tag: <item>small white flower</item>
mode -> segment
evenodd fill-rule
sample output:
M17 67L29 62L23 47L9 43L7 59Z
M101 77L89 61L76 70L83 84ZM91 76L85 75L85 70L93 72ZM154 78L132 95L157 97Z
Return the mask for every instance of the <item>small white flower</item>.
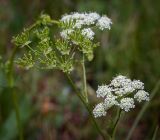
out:
M135 99L139 102L145 101L149 101L149 93L143 90L139 90L134 96Z
M89 25L94 24L97 19L100 18L99 14L95 13L80 13L74 12L76 13L71 13L70 15L66 15L62 16L61 21L66 22L68 22L74 20L76 21L75 27L80 28L81 28L82 25Z
M102 103L98 103L100 104L97 104L95 108L93 110L93 114L95 118L103 116L105 116L107 112L105 111L104 104Z
M77 20L73 28L77 28L80 29L84 24L83 20Z
M90 13L87 15L95 21L99 19L100 17L101 16L97 13L96 12Z
M122 96L126 93L123 88L116 88L114 91L116 95L121 97Z
M126 83L126 80L128 83L128 79L124 76L120 75L116 77L112 80L110 85L116 87L121 87L123 85L127 85L123 83Z
M82 35L85 36L91 40L95 39L94 38L95 33L89 28L86 28L82 30Z
M109 87L105 85L101 85L103 86L98 86L98 88L96 92L97 93L97 97L102 97L102 98L106 96L106 95L111 93L112 89Z
M120 88L115 88L115 90L114 91L116 95L121 97L122 96L126 94L130 94L131 93L135 90L132 86L128 85Z
M131 84L126 85L128 86L124 86L124 94L127 94L132 92L136 90L131 86Z
M72 16L70 15L64 14L66 15L63 15L60 21L67 22L69 22L72 18Z
M106 16L102 16L98 21L96 25L102 30L107 29L109 29L110 30L112 22L111 19Z
M144 83L139 80L133 80L132 83L132 87L136 89L144 89Z
M134 102L133 98L123 98L122 100L121 98L120 105L119 103L120 108L127 112L130 111L131 108L135 108Z
M64 31L60 32L61 37L65 39L69 39L69 35L74 31L71 29L65 29L67 30L62 30Z
M86 17L84 13L82 13L74 12L76 13L72 13L71 16L72 19L84 19Z
M114 95L110 93L111 94L107 94L105 99L104 102L105 109L109 109L110 108L114 105L118 105L118 103L116 99L117 99L117 96L114 96Z
M88 14L84 14L87 16L84 18L84 22L86 25L90 25L95 24L96 20L98 20L100 17L100 15L96 13L90 13Z
M112 80L110 85L114 87L115 89L115 94L119 95L120 96L124 96L122 95L127 94L133 92L135 90L132 86L132 81L126 77L121 75L120 75L116 77Z

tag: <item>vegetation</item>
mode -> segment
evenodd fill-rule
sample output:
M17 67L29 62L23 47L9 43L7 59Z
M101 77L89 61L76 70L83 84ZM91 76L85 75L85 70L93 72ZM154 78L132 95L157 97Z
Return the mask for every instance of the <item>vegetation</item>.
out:
M160 2L156 0L153 2L148 0L136 1L115 1L117 0L108 1L104 0L100 1L96 0L88 1L53 1L47 0L43 2L37 1L22 1L15 0L11 1L2 1L0 5L0 31L1 31L0 46L0 139L5 140L20 139L35 140L74 139L103 139L107 138L107 131L113 134L111 138L118 139L135 139L139 140L146 139L159 139L159 110L160 63L159 59L160 54L159 27L160 22L159 19L160 12L159 7ZM125 75L133 79L139 79L145 83L145 89L150 95L150 101L137 106L129 112L124 114L114 108L108 111L106 117L96 118L93 117L92 112L95 106L99 101L95 92L100 84L109 84L111 79L117 75ZM69 41L61 38L59 32L64 33L63 31L69 27L75 25L71 22L69 25L63 24L59 20L63 14L73 12L73 11L84 12L95 12L106 15L112 19L113 24L111 30L107 31L100 31L96 28L93 29L96 34L94 41L91 33L90 40L79 33L83 30L74 30L73 34L69 35L70 40L79 41L79 47L76 51ZM55 50L51 50L50 46L54 46ZM86 29L83 33L87 36ZM23 70L20 66L27 68ZM78 96L82 102L76 97ZM114 134L116 129L116 136Z

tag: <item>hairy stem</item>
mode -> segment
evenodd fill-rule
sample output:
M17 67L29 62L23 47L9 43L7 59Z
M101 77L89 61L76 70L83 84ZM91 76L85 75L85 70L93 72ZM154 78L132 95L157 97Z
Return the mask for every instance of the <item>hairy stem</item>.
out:
M114 140L115 139L115 135L117 126L120 119L122 110L119 108L118 107L116 116L115 121L113 127L111 131L111 140Z
M22 140L23 140L23 133L20 119L19 106L18 108L17 94L15 93L14 86L13 70L13 66L14 58L17 48L18 47L15 47L11 56L9 60L8 73L7 72L9 86L10 88L10 92L12 92L12 99L15 111L17 124L18 129L19 133L19 139Z
M77 95L80 99L83 104L87 110L92 121L100 135L102 136L103 140L106 140L106 138L102 131L98 125L93 115L89 105L85 100L85 99L82 95L78 90L74 83L70 77L67 73L65 73L68 80L72 87L75 91L77 94ZM108 136L108 133L107 134Z
M85 62L85 58L83 54L82 68L83 70L83 91L84 89L83 93L84 91L84 96L87 103L88 103L88 99L87 88L86 75Z

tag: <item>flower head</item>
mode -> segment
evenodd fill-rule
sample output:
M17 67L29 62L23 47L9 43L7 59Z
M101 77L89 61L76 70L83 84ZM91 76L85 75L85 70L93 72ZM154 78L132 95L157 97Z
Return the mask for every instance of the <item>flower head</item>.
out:
M109 109L110 108L114 105L118 105L118 101L116 100L117 98L117 96L114 96L114 95L110 93L111 94L107 94L105 99L104 102L105 109Z
M119 107L127 112L130 111L131 108L135 108L134 102L133 98L125 98L121 99L119 106Z
M98 86L98 88L96 92L97 93L97 97L102 97L102 98L106 96L106 95L111 93L112 89L106 85L101 85L103 86Z
M112 23L111 19L106 16L102 16L98 21L96 25L102 30L107 29L109 29L110 31L111 27L110 27Z
M134 99L138 101L138 102L145 101L149 101L149 96L148 92L144 91L144 83L139 80L133 80L133 81L125 76L120 75L112 79L110 84L106 85L98 86L98 88L96 92L97 93L97 97L101 97L104 98L104 101L102 102L104 109L103 111L107 111L109 109L113 106L115 106L119 107L123 110L127 112L131 110L129 109L135 108ZM99 117L101 116L96 116Z
M92 13L80 13L76 12L74 13L70 13L72 14L62 16L61 20L59 20L65 23L69 22L70 21L75 21L75 26L72 28L80 28L84 25L92 25L96 23L99 18L100 20L100 16L99 14L94 12Z
M134 96L135 99L139 102L145 101L149 101L149 93L143 90L139 90Z
M107 115L106 114L105 108L103 103L98 103L100 104L97 104L93 111L93 114L95 118L103 116Z
M89 30L90 33L92 33L92 37L94 35L90 28L87 27L93 26L97 27L101 30L108 29L110 29L111 23L112 25L111 19L106 16L102 16L102 17L97 13L96 12L84 13L73 12L73 13L66 15L68 14L63 15L61 19L60 18L60 22L65 23L63 24L69 25L67 24L71 22L73 23L72 27L69 28L76 29L80 29Z
M144 89L144 83L139 80L133 80L132 85L133 88L137 89L141 90L139 89Z
M82 35L87 37L88 39L93 40L94 38L95 33L89 28L86 28L82 30Z

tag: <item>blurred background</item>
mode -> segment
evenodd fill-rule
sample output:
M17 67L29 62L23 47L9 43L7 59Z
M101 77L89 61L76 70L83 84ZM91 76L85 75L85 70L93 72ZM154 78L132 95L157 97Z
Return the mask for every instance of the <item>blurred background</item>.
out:
M54 19L59 19L63 14L75 11L82 12L87 12L92 11L107 15L112 19L113 23L111 30L103 33L99 32L97 37L101 44L101 47L97 48L95 52L95 58L91 63L87 63L87 78L90 94L90 101L93 105L97 102L95 96L95 91L97 88L98 84L109 83L112 77L118 74L126 75L133 79L139 79L145 83L145 88L150 94L160 79L160 0L149 0L86 0L1 0L0 1L0 74L0 140L18 140L18 134L14 109L12 100L12 96L9 89L8 84L4 70L2 66L10 56L14 47L11 42L12 36L19 33L26 27L34 22L40 14L42 12L49 14ZM14 66L15 91L18 97L18 103L25 140L101 140L101 139L88 117L87 112L71 88L64 76L63 73L55 70L49 71L42 71L34 69L27 71ZM132 136L131 140L150 140L155 128L160 122L160 91L158 90L135 130ZM124 140L128 133L143 104L136 107L133 111L125 114L118 127L117 132L117 140ZM110 114L105 118L97 120L101 127L105 129L107 126L107 121L104 121L110 117ZM74 80L79 84L81 78L73 74L72 76ZM17 55L22 52L19 48ZM156 139L160 138L160 131Z

